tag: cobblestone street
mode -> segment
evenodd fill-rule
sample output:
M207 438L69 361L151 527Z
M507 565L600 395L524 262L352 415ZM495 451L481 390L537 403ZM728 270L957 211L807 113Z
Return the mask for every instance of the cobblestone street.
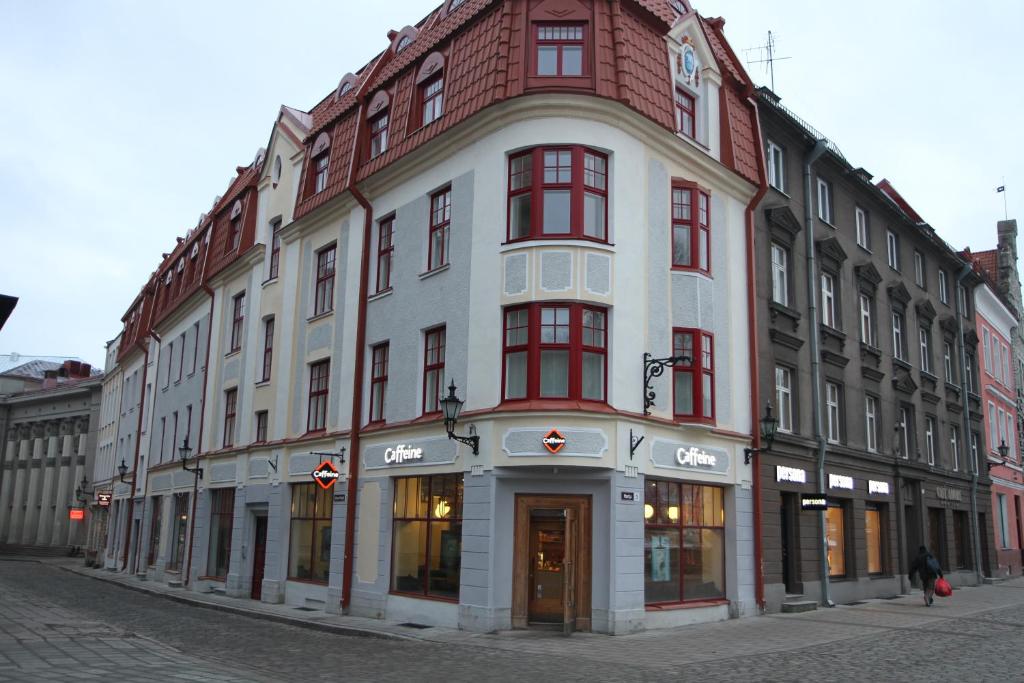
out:
M572 638L528 632L482 635L426 629L405 640L339 635L183 604L65 571L44 563L0 560L0 681L97 680L283 681L302 680L388 681L569 680L662 681L666 680L789 681L813 675L833 680L924 681L1024 680L1024 665L1006 655L1005 644L1016 642L1024 631L1024 583L1020 580L962 591L926 610L917 595L795 615L777 615L616 637L576 633Z

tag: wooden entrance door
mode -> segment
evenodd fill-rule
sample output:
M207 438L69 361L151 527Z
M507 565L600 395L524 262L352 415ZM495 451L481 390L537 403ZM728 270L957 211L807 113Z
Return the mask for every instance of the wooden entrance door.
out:
M591 590L590 577L591 555L591 502L589 496L557 496L517 495L516 500L512 619L512 628L525 628L530 625L552 625L568 632L575 630L589 631L591 627Z
M253 554L253 562L251 588L250 597L255 600L260 600L262 595L262 583L264 576L265 559L267 528L267 516L260 516L255 519L256 522Z

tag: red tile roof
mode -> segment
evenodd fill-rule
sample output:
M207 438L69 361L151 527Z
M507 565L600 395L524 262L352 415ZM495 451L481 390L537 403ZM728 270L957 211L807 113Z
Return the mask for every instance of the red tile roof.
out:
M973 259L983 270L988 272L994 282L997 278L998 274L998 251L994 249L985 251L973 252Z
M877 183L877 187L883 192L912 220L917 223L924 223L924 220L902 196L887 179L883 179Z

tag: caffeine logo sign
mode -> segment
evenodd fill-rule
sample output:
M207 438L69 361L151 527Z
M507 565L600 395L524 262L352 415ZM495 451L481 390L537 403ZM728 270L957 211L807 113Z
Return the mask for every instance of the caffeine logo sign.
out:
M556 454L563 448L566 443L565 437L558 432L557 429L552 429L542 440L545 447L551 454Z
M329 461L325 460L318 465L311 473L314 480L325 490L330 489L336 482L340 478L340 474L333 464Z

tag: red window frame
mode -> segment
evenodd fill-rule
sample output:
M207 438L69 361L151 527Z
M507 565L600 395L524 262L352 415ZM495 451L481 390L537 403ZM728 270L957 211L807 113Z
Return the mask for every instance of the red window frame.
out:
M695 140L696 122L695 97L681 88L677 87L675 91L674 101L677 131L690 138Z
M534 63L531 72L532 76L544 78L573 78L586 77L589 73L587 42L587 23L576 22L568 23L553 23L545 22L533 24L532 36L534 41L533 55ZM578 47L580 54L580 73L565 73L565 52L567 47ZM556 58L555 73L540 73L540 67L541 60L540 56L541 50L554 48Z
M555 302L538 302L505 308L503 314L502 393L503 401L526 400L559 400L607 403L607 353L609 329L608 309L601 307L577 303ZM566 351L567 355L566 396L542 395L541 360L544 351ZM601 397L584 396L585 354L592 354L601 356ZM525 395L509 395L509 355L526 352ZM560 316L557 311L568 311L568 317ZM546 310L555 310L553 314L544 314Z
M280 253L281 239L279 234L282 226L280 221L275 221L272 227L272 243L270 255L270 259L268 279L274 279L278 277L279 273Z
M443 113L443 99L444 79L442 73L420 85L420 95L422 103L421 112L422 116L421 121L421 126L426 126L439 118Z
M382 422L385 418L384 413L388 376L389 354L389 342L373 345L371 352L371 380L369 414L369 423Z
M441 409L440 401L444 388L445 349L446 345L446 328L442 326L427 331L424 336L423 404L423 414L438 413Z
M380 220L378 227L377 285L376 293L383 292L391 288L391 267L394 248L393 241L393 232L394 216Z
M307 422L307 432L325 431L326 427L326 418L329 387L329 377L330 363L329 359L310 364L310 377Z
M677 181L672 184L671 207L672 244L671 255L673 269L695 271L709 275L711 271L710 198L710 193L695 184Z
M325 190L328 177L329 167L329 149L316 156L312 161L313 173L313 195Z
M225 410L224 423L223 446L226 448L234 445L234 437L237 408L237 389L230 389L225 392Z
M369 155L370 159L374 159L387 151L388 147L389 112L386 110L368 121L369 136Z
M230 340L230 352L238 351L241 347L244 317L245 292L242 292L233 297L233 303L232 322Z
M673 328L673 355L689 355L693 360L688 364L680 363L673 367L673 413L675 420L683 422L698 422L714 424L716 419L714 368L714 334L698 328ZM681 374L690 375L691 399L691 409L689 413L678 410L677 378Z
M507 242L530 239L580 239L608 243L608 156L596 150L581 146L553 146L533 148L511 155L509 159L507 221ZM556 228L545 229L545 196L568 194L568 224L563 231L555 232ZM518 224L523 220L529 221L527 226Z
M256 411L256 435L255 442L264 442L267 440L268 424L268 410Z
M428 272L448 264L450 232L451 202L451 188L447 187L431 196L429 224L428 249Z
M331 245L317 252L317 265L314 304L314 316L333 311L333 300L335 275L336 245Z
M275 317L270 317L265 320L264 329L264 348L261 381L265 382L270 380L271 376L273 351L273 340L275 325Z

